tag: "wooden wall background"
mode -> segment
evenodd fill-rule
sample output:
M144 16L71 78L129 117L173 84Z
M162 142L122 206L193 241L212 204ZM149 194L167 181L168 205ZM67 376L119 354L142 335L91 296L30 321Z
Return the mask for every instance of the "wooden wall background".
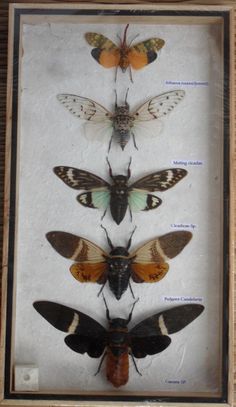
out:
M6 115L6 103L7 81L7 51L8 29L8 6L11 1L7 0L0 0L0 264L2 264L2 252L3 230L3 204L4 182L5 145ZM230 0L226 1L222 0L204 0L200 1L196 0L165 0L161 1L155 0L151 1L147 0L119 0L115 1L111 0L70 0L70 3L93 3L110 4L108 3L117 4L171 4L176 4L180 3L185 4L201 4L211 5L233 4L236 6L236 0ZM67 0L16 0L12 3L55 3L53 4L67 3ZM234 406L236 407L236 365L234 362L234 374L233 378L234 392ZM236 167L236 150L234 156L234 174ZM236 355L236 342L234 339L234 359ZM236 308L236 295L234 295L234 304L235 302L234 311ZM236 11L235 13L235 32L236 30ZM234 281L234 293L236 290L236 284ZM234 326L234 334L236 331L236 326ZM234 113L236 110L236 106L234 106ZM234 116L236 121L236 112ZM236 231L236 224L234 228ZM235 42L236 40L236 34L235 36Z

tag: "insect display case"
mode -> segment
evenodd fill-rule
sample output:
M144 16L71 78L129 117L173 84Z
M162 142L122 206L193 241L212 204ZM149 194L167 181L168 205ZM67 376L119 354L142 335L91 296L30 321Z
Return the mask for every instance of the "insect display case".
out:
M150 403L210 403L231 404L232 286L232 235L229 225L232 204L230 163L232 155L232 63L233 47L232 40L234 8L230 5L208 6L149 6L67 5L28 5L12 5L10 12L7 154L5 209L5 230L2 308L2 405L74 405L121 402Z

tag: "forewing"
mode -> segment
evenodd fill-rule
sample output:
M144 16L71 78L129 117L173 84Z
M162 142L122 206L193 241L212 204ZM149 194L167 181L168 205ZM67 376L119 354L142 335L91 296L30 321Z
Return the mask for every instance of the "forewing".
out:
M49 322L53 326L57 329L72 334L79 334L87 336L96 338L100 338L106 336L106 332L105 328L92 318L85 314L81 312L60 304L48 301L36 301L33 305L37 312Z
M133 263L131 266L131 275L134 282L139 283L144 283L142 282L150 283L154 283L158 282L163 278L164 278L169 269L169 265L166 263L151 263L145 264Z
M131 335L143 337L147 336L163 335L167 335L175 333L181 330L197 318L204 310L204 306L200 304L188 304L172 308L162 312L156 314L144 320L135 326L130 332Z
M134 189L129 192L128 199L129 206L132 212L137 212L141 210L149 210L157 208L162 202L162 200L154 195L148 194L144 191L138 190L139 189Z
M75 116L81 119L97 122L103 122L112 120L112 113L105 108L101 105L91 99L75 95L67 94L60 94L56 96L60 103L61 103Z
M139 189L149 191L151 192L168 190L174 186L187 175L187 171L185 169L177 168L172 168L170 169L164 170L156 172L142 178L134 183L130 186L130 190L135 189Z
M55 174L68 186L74 189L79 190L79 189L88 190L95 188L109 187L109 184L101 178L87 171L81 170L76 168L64 166L58 166L53 169Z
M105 209L109 206L110 202L110 193L111 192L106 189L101 189L97 191L92 191L85 193L80 194L77 198L78 202L84 206L91 208Z
M83 283L91 282L92 283L104 284L106 282L107 278L107 264L106 262L100 263L94 263L90 264L86 263L77 263L73 264L70 268L70 271L74 278L80 282Z
M178 255L184 248L192 238L192 233L188 231L174 231L176 232L171 232L153 240L151 240L132 253L131 256L135 258L134 262L144 264L156 263L163 264L166 260L171 259Z
M97 48L101 48L109 51L110 50L115 49L118 47L112 41L103 35L101 34L90 32L89 32L85 34L85 38L89 45L90 45Z
M147 121L157 119L161 117L165 116L170 113L183 98L185 95L185 91L181 90L175 90L177 91L172 91L164 93L153 98L152 98L139 107L132 115L135 122L142 121Z
M88 264L104 262L104 257L106 257L106 253L98 246L88 240L72 234L65 232L57 231L47 232L46 237L47 239L54 249L61 255L66 258L79 262L90 263Z
M147 331L147 335L143 337L136 337L131 335L131 347L132 353L135 358L143 358L147 356L148 355L153 355L159 353L163 351L170 345L171 341L169 337L164 335L148 336L148 332Z
M90 357L94 358L98 358L99 357L103 354L107 341L106 335L104 334L99 337L88 336L80 335L72 335L74 334L66 336L65 341L66 345L72 350L78 353L82 354L87 353Z

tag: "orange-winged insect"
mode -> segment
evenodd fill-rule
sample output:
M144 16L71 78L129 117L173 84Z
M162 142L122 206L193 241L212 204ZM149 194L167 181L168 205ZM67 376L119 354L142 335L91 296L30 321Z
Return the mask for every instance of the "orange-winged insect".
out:
M108 243L110 247L110 253L106 252L94 243L84 238L66 232L58 231L51 231L46 234L46 238L52 246L60 255L73 261L70 271L74 278L81 283L96 283L102 285L98 295L107 283L118 301L129 286L133 298L134 296L130 282L130 278L136 283L155 283L164 278L169 269L168 261L179 255L192 238L192 233L184 230L171 232L154 239L150 240L134 251L128 252L131 246L133 231L126 247L113 245L104 227Z
M138 70L153 62L157 57L157 52L164 46L165 42L163 39L157 38L152 38L141 42L135 45L131 46L132 41L128 46L127 41L127 31L130 24L127 24L124 31L123 40L120 39L120 45L118 46L105 36L101 34L90 32L86 33L85 37L88 43L95 48L92 49L91 54L95 60L105 68L109 68L116 67L115 81L117 77L117 69L119 66L124 73L129 66L130 72L130 78L133 83L131 67L136 70Z

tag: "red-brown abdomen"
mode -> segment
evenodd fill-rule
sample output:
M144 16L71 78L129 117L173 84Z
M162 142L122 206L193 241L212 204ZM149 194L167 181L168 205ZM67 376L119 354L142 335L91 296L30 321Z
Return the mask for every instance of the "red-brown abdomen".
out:
M128 348L125 352L118 356L114 356L114 355L111 350L112 349L108 349L106 363L106 367L107 379L114 385L112 386L119 387L124 385L128 382L129 376L129 359Z

